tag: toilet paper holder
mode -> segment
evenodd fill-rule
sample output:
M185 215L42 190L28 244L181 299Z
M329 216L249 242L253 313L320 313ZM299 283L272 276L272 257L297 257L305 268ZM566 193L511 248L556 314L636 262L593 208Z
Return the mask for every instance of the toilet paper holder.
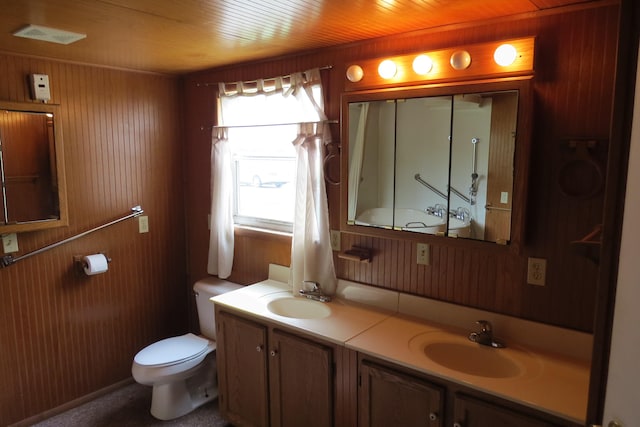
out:
M84 270L87 266L84 260L85 255L74 255L73 258L74 263L76 270L80 273L84 274ZM106 259L108 264L111 263L112 259L104 252L98 252L95 254L100 254L104 255Z

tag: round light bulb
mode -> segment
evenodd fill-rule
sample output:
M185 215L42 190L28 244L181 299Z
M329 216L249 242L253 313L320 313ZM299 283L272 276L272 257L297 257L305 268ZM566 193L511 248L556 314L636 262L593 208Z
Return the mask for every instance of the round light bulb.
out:
M429 56L422 54L417 56L414 60L412 65L415 72L419 75L426 75L431 71L433 66L433 62Z
M362 68L358 65L352 65L347 68L346 75L347 79L352 82L358 82L363 79L364 72Z
M461 50L453 53L450 58L450 64L454 69L458 70L462 70L468 68L471 63L471 56L468 51Z
M388 59L383 61L379 64L378 71L379 75L384 79L389 79L395 76L397 71L397 67L395 63L391 60Z
M498 65L503 66L507 66L512 64L515 60L517 56L517 52L516 48L512 45L508 44L502 44L495 50L494 55L494 60Z

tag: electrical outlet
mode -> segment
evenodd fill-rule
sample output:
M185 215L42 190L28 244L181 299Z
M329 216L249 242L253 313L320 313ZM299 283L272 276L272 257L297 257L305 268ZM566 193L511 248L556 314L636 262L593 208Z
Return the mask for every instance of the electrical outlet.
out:
M331 247L333 251L340 251L341 249L341 235L339 230L330 230L330 233Z
M417 264L422 265L430 265L429 256L429 245L424 243L418 243L417 246L417 258L416 260Z
M528 260L528 264L527 283L533 285L541 286L545 286L546 272L546 259L538 258L533 258L529 257Z
M139 233L148 233L149 229L148 216L138 216Z
M2 235L3 250L5 254L17 252L19 251L18 242L16 233L12 233L8 234Z

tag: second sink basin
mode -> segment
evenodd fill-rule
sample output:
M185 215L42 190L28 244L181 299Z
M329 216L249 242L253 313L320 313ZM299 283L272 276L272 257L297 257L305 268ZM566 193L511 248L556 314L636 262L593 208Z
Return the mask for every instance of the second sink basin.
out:
M495 378L507 378L519 376L522 372L522 368L512 360L501 353L501 349L497 349L476 344L468 345L462 343L440 342L425 344L423 350L425 355L434 362L447 368L472 375Z
M290 318L305 319L315 319L327 317L331 314L331 308L325 303L320 302L300 297L287 296L274 299L267 304L267 310L274 314Z
M441 366L457 372L475 376L496 379L506 379L531 375L535 375L538 370L537 360L524 350L509 347L496 349L469 341L466 337L446 332L435 331L421 334L413 338L409 344L412 350Z

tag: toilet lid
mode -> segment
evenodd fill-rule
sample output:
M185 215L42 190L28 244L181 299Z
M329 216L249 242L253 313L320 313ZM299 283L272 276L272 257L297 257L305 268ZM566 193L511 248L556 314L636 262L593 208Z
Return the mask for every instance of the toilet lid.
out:
M137 364L148 366L154 366L175 364L184 360L196 357L203 353L207 349L209 342L207 339L199 337L189 332L188 334L181 336L164 339L148 346L138 352L134 359Z

